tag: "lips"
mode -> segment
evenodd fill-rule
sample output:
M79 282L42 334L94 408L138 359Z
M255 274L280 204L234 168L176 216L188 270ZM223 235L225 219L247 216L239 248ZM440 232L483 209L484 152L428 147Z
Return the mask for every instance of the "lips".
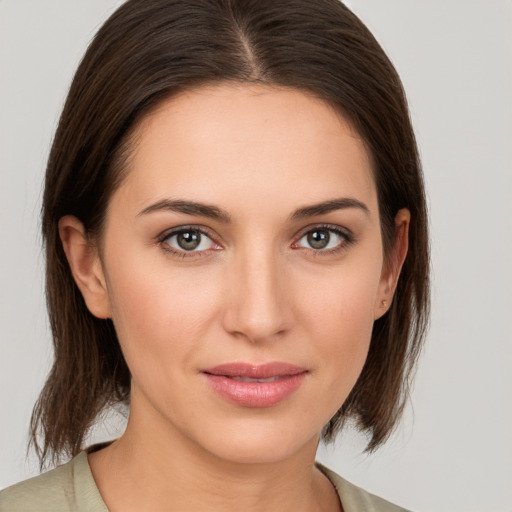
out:
M273 406L285 399L300 387L307 373L306 369L287 363L274 362L261 365L254 365L246 363L233 363L216 366L202 371L213 390L223 398L240 406L260 408Z

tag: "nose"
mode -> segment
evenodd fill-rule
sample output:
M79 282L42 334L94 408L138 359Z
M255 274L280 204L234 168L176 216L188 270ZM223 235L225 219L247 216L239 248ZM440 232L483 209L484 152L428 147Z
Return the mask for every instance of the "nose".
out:
M256 343L260 343L275 340L291 329L292 319L290 303L290 293L287 289L286 269L280 259L269 250L257 250L237 258L235 265L230 269L223 321L223 328L232 335Z

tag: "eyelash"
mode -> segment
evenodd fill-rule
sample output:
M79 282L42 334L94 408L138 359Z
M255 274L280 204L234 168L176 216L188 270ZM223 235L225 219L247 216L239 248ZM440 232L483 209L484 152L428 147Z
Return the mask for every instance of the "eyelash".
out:
M189 225L183 226L166 231L157 237L157 244L160 245L162 249L176 257L184 259L194 257L194 258L208 256L212 251L216 251L221 248L209 231L200 226ZM315 257L323 257L337 254L345 250L356 241L352 233L348 230L340 228L339 226L327 224L310 226L301 232L292 245L292 249L296 250L303 249L307 251ZM170 246L167 241L172 237L187 232L194 232L206 237L219 248L212 248L200 251L194 251L178 250ZM305 236L315 231L326 231L334 234L344 239L338 246L328 249L318 249L302 247L297 245Z

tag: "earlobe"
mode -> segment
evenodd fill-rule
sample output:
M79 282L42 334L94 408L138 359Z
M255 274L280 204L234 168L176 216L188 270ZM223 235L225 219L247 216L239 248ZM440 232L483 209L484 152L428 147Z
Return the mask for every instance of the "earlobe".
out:
M393 298L403 264L405 260L408 250L408 239L410 220L410 211L407 209L400 209L395 217L395 230L393 244L385 260L381 276L381 280L379 286L379 291L375 308L375 320L384 315L388 310Z
M110 303L103 268L97 249L87 237L83 224L74 216L68 215L59 219L59 235L74 279L83 297L90 312L96 317L105 319L111 317Z

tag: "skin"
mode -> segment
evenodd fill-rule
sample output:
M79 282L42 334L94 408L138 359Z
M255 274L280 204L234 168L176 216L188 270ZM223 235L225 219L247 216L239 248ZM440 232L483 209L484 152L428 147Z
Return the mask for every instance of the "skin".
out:
M408 211L397 213L395 243L388 259L383 253L377 195L368 153L357 132L326 103L294 89L224 84L186 92L163 103L137 126L127 177L112 196L100 244L91 244L79 220L69 216L60 220L61 237L73 274L91 312L101 318L112 318L132 377L131 413L125 435L105 449L89 455L92 472L110 511L151 510L266 510L342 510L330 482L313 466L321 429L342 405L359 376L367 355L374 320L384 314L390 303L407 249ZM278 360L298 365L308 372L300 388L275 406L252 409L231 403L213 392L200 370L239 360L255 364ZM230 220L154 207L167 200L195 201L221 209ZM198 251L185 252L168 231L195 226L206 232ZM302 217L294 214L298 209L342 198L363 204ZM330 236L330 249L313 248L306 234L315 228ZM326 229L340 229L347 237Z

